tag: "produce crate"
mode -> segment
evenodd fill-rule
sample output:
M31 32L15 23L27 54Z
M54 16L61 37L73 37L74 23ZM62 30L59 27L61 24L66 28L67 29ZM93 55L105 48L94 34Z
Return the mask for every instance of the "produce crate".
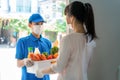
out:
M53 65L56 61L56 59L51 59L49 60L38 61L34 61L34 65L30 67L27 67L27 72L30 73L35 73L36 70L40 69L41 70L51 66L52 63Z

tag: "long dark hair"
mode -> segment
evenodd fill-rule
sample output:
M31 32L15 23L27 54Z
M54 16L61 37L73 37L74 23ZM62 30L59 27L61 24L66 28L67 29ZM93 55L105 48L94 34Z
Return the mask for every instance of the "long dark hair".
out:
M79 1L75 1L66 6L65 11L64 10L65 15L68 14L68 16L74 16L78 22L79 22L85 25L86 29L86 34L85 32L86 35L91 37L91 41L92 40L96 38L97 38L95 31L94 16L92 7L90 3L83 3Z

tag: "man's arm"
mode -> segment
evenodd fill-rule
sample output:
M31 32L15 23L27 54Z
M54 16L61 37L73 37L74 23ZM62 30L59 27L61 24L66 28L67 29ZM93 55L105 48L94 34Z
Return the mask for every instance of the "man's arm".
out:
M31 59L25 58L22 60L17 60L17 67L24 67L22 66L30 67L34 65L34 63Z
M24 66L24 60L17 60L17 67L19 67L19 68Z

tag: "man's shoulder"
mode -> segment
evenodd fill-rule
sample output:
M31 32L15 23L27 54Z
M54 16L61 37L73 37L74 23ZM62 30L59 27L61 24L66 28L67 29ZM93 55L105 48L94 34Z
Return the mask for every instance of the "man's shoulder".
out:
M30 37L28 36L23 37L19 38L19 41L24 41L29 40Z

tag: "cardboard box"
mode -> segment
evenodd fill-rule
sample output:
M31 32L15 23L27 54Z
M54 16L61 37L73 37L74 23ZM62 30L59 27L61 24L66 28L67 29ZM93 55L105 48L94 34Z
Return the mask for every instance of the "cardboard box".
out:
M34 61L34 65L30 67L27 67L27 72L30 73L35 73L36 70L40 69L41 70L51 66L52 63L53 65L56 61L56 59L51 59L49 60L38 61Z

